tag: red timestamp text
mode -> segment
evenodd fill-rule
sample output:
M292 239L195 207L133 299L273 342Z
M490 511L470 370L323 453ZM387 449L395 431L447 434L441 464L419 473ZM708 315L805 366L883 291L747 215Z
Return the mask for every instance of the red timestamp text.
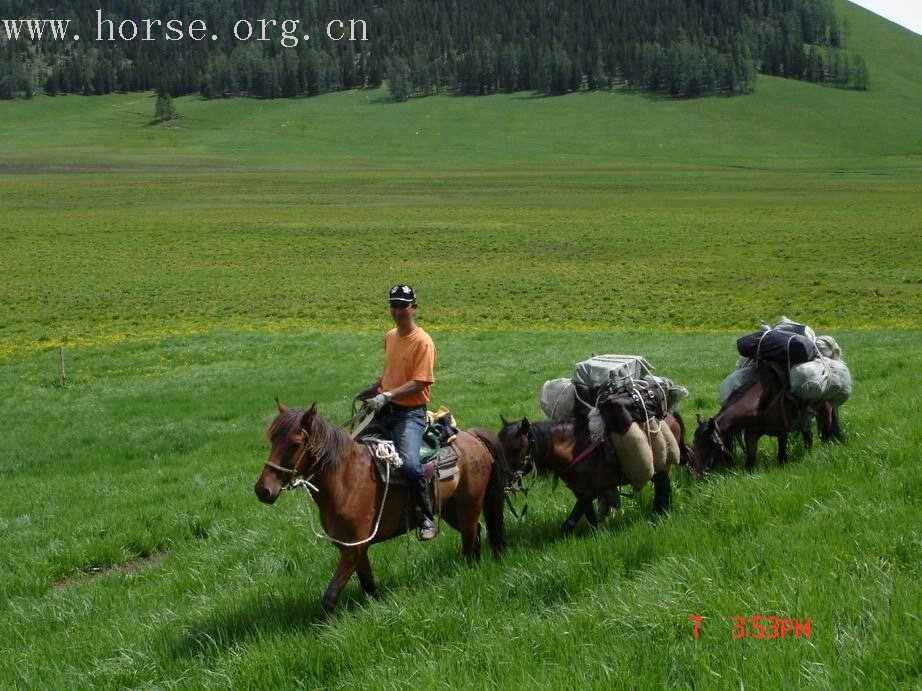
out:
M726 617L732 624L731 640L742 640L748 638L757 640L810 639L812 635L812 622L811 618L800 619L758 614L751 615L737 615ZM692 623L694 640L698 640L702 633L702 624L706 618L701 615L688 615L688 621Z

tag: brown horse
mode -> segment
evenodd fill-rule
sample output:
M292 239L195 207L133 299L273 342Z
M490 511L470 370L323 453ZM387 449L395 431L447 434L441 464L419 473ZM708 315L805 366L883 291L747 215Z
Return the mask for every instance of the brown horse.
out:
M717 415L707 420L698 419L689 466L695 476L705 473L719 464L729 464L732 460L732 448L741 438L745 449L747 471L753 468L757 457L758 443L761 436L775 436L778 440L777 462L782 465L788 460L787 442L789 434L799 432L803 435L805 449L811 450L813 443L812 420L816 416L822 441L843 441L836 405L828 402L808 404L798 400L790 393L783 370L778 366L763 362L758 365L758 377L750 384L734 392L723 405Z
M321 602L327 611L332 610L342 589L353 572L357 572L362 589L368 596L375 596L375 585L368 557L369 546L405 533L414 522L411 517L413 502L407 490L401 486L386 487L380 478L370 451L364 444L356 442L346 432L318 416L315 404L308 410L287 408L279 403L279 412L266 433L272 448L254 489L259 501L273 505L281 491L299 477L308 480L311 494L319 509L320 522L326 535L340 550L340 560ZM453 445L458 455L458 474L439 482L437 510L446 522L462 534L462 553L470 561L480 557L480 513L484 512L489 540L494 556L499 556L505 546L503 509L506 468L501 446L495 434L485 428L458 433Z
M511 423L501 416L502 427L498 435L510 467L514 470L528 472L533 468L540 473L552 474L563 480L577 498L576 504L562 527L563 533L571 532L584 515L592 526L597 526L599 518L592 502L598 498L602 517L620 503L619 487L627 482L615 465L592 454L581 461L578 457L575 428L572 422L543 421L532 423L526 418ZM678 413L670 412L665 419L679 445L682 462L687 462L688 450L684 441L684 422ZM667 485L662 491L672 492ZM664 500L664 508L668 507L668 501Z

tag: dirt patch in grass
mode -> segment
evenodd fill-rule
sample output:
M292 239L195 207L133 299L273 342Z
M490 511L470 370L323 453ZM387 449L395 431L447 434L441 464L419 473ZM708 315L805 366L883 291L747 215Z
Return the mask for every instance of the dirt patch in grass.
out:
M149 569L157 567L166 556L166 552L155 552L149 555L137 557L121 564L117 564L105 566L94 566L83 569L76 573L55 581L53 587L58 590L65 589L78 585L92 579L102 576L113 574L131 575Z

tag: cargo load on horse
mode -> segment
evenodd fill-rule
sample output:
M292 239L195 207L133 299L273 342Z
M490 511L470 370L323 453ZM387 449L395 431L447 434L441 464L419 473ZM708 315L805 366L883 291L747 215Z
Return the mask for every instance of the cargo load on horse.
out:
M632 355L597 355L576 364L573 378L557 378L544 383L541 394L541 407L547 418L556 421L571 421L577 414L577 401L590 408L596 407L600 393L608 395L622 393L633 398L632 410L638 420L653 416L663 418L667 411L674 411L678 405L688 394L687 389L676 384L670 379L652 374L653 368L643 357Z
M812 424L815 418L823 441L842 441L844 437L839 423L838 408L851 394L851 376L842 358L841 348L831 336L817 336L809 326L783 318L773 325L763 324L761 330L743 337L737 343L740 356L734 371L720 384L721 408L715 416L706 420L700 417L694 440L691 469L697 475L719 464L731 462L734 445L742 440L746 453L746 468L754 467L760 437L766 435L778 438L778 460L782 465L787 459L787 440L790 433L801 433L806 449L811 449L813 440Z
M818 402L827 401L835 405L841 405L851 396L852 380L850 372L842 357L842 350L832 336L817 336L810 327L783 317L773 325L763 324L760 331L744 336L737 341L737 349L741 356L734 371L724 379L720 386L720 399L723 404L736 392L747 388L758 378L758 361L766 361L784 367L790 393L801 401Z

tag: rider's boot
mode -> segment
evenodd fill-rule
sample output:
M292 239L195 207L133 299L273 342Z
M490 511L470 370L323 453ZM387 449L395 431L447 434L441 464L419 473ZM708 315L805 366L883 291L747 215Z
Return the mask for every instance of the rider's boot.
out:
M417 491L414 493L417 506L421 514L418 534L421 541L432 540L437 534L437 529L435 525L433 508L431 495L425 482L421 482L422 487L417 487Z

